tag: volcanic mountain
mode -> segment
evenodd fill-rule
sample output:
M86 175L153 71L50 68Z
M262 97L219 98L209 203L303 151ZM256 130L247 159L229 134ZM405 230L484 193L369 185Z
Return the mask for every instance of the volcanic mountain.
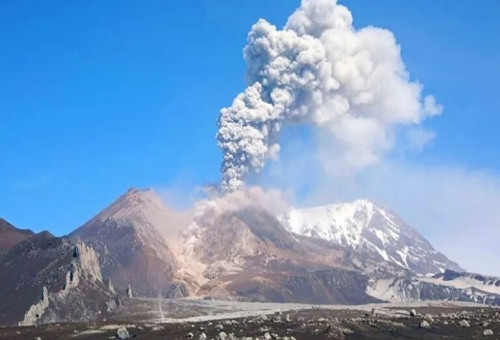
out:
M298 302L321 303L358 303L377 302L378 300L365 293L369 277L356 269L348 258L346 252L343 248L312 239L294 237L283 228L277 218L261 207L251 206L240 210L224 213L207 223L200 222L187 234L185 253L181 254L198 262L195 268L199 268L199 289L193 293L197 296L250 301Z
M368 252L374 257L384 261L390 262L418 274L440 273L448 269L459 271L464 271L458 264L450 260L446 256L434 249L426 239L402 220L399 216L388 209L371 201L365 200L358 200L351 203L334 204L306 209L292 209L280 218L283 224L290 232L304 236L322 239L355 250L364 250Z
M71 234L70 236L82 240L92 246L99 255L99 261L103 276L110 279L116 288L124 290L130 287L133 292L141 296L156 297L169 288L178 266L174 255L161 234L172 222L172 217L157 195L151 190L130 189L116 201Z

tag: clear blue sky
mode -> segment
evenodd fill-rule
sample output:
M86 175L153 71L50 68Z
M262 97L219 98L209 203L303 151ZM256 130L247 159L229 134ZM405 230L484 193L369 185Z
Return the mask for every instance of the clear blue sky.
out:
M242 51L250 26L261 17L281 27L300 2L287 0L125 1L0 1L0 215L18 226L50 230L56 234L64 234L79 226L130 187L163 187L180 180L191 185L213 183L219 180L220 153L214 139L219 108L230 104L234 96L245 87ZM500 77L500 2L496 0L482 1L384 1L341 0L353 13L355 27L370 25L391 29L401 45L403 57L412 77L425 84L426 93L432 93L444 107L444 114L425 124L438 134L430 149L417 160L423 163L459 163L475 168L487 168L494 172L500 172L499 146L500 100L498 81Z

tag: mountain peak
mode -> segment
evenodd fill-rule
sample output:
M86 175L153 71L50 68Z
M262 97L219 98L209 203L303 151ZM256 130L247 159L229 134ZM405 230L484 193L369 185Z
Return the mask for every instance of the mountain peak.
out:
M340 203L304 209L292 209L281 217L281 221L288 230L294 233L326 240L349 248L366 250L387 261L420 274L424 274L444 271L446 268L459 269L459 266L434 249L419 233L408 225L398 216L387 208L372 201L363 199L359 199L348 203Z
M85 224L91 224L98 220L104 221L111 218L118 221L131 220L138 223L139 225L151 223L150 219L155 218L159 215L164 215L168 210L160 199L152 189L144 189L130 188L129 190L88 222Z

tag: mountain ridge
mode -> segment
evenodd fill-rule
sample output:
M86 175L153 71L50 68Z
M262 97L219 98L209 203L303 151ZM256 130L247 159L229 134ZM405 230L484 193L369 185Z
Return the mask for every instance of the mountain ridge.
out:
M370 200L359 199L352 202L334 204L302 209L291 209L279 218L287 230L296 234L322 239L353 249L365 249L382 260L387 261L422 275L433 273L442 272L446 269L452 269L460 271L464 271L458 264L448 259L445 255L434 249L430 243L416 230L403 221L398 215L387 208Z

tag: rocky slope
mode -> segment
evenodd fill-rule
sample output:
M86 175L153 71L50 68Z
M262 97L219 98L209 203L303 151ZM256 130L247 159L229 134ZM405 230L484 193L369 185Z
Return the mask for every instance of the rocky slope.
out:
M70 236L84 241L93 247L99 256L100 267L104 276L111 279L117 289L124 290L130 286L132 291L137 295L155 297L168 290L177 269L177 260L161 234L164 223L168 225L170 218L169 213L159 198L150 190L144 190L130 189L128 192L78 229L73 232Z
M418 274L439 273L447 269L463 271L456 263L450 260L444 255L433 248L429 242L394 213L386 208L366 200L358 200L351 203L336 204L306 209L292 209L280 218L284 226L290 231L297 234L326 240L354 250L366 250L374 257L384 261L390 262Z
M34 233L30 230L24 230L16 228L11 224L4 219L0 218L0 255L18 243L34 235Z
M334 303L344 303L348 304L374 302L379 301L365 293L368 277L354 268L343 249L311 240L295 238L287 232L275 217L261 207L248 207L238 211L221 214L212 222L206 224L200 223L189 235L186 241L191 253L187 255L197 260L199 273L198 289L192 292L195 296L252 301Z
M0 258L0 302L0 324L12 324L29 325L57 321L75 321L96 320L102 313L107 311L109 301L114 300L114 295L103 283L96 253L89 247L83 243L65 238L58 238L45 231L31 237L17 244L8 250L5 255Z

